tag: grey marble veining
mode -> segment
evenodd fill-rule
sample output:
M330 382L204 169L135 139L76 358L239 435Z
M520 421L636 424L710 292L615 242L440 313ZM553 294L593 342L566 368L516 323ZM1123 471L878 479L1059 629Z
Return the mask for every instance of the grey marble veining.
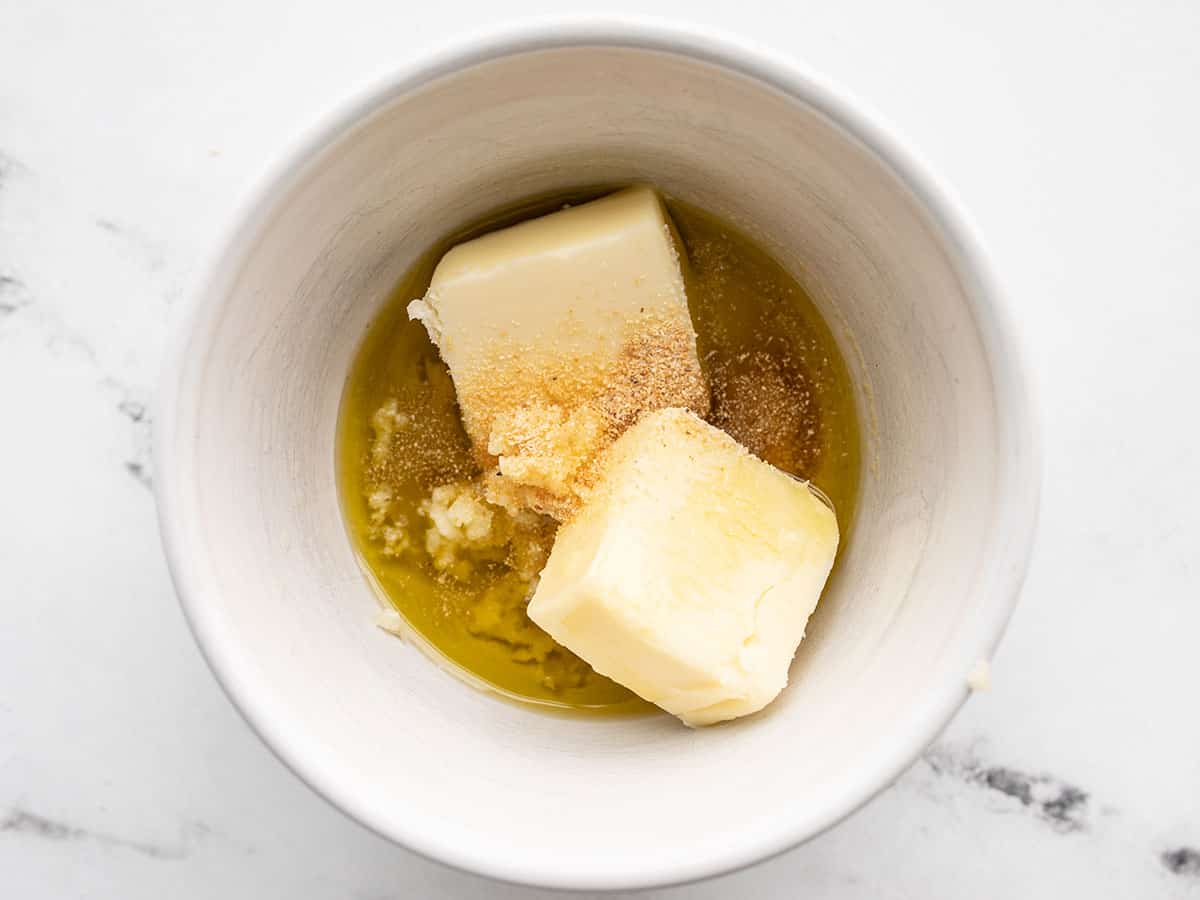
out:
M1166 851L1161 854L1162 863L1171 873L1182 876L1190 876L1200 878L1200 850L1189 847L1181 847Z
M957 778L969 785L996 792L1017 802L1030 813L1060 832L1086 831L1094 814L1089 793L1078 787L1046 773L1032 773L982 762L971 752L955 751L938 744L924 755L923 760L935 775Z
M164 844L143 842L71 825L67 823L49 819L20 808L12 810L5 818L0 819L0 833L25 836L48 841L90 841L105 847L128 851L156 860L173 860L185 858L189 852L189 841L181 841L176 844ZM189 838L201 837L207 834L207 827L193 823L189 832Z

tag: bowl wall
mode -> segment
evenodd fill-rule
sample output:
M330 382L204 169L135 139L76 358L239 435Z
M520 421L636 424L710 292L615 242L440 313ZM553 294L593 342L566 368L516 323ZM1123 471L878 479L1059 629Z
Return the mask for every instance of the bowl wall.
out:
M961 220L889 141L810 80L739 50L662 35L555 34L450 55L383 88L300 150L295 163L263 193L213 271L164 392L158 451L165 541L187 614L220 680L265 740L311 785L370 827L435 858L501 878L565 887L632 887L691 879L746 864L805 839L835 821L890 781L932 739L966 695L966 674L976 659L989 657L1016 596L1032 526L1036 479L1025 398L994 290ZM793 666L791 685L763 715L697 732L666 716L609 721L548 715L474 691L372 625L376 602L347 540L335 489L335 424L345 377L364 330L402 272L435 241L473 219L521 198L570 187L643 180L741 225L797 275L826 314L856 379L866 445L857 519L843 559Z

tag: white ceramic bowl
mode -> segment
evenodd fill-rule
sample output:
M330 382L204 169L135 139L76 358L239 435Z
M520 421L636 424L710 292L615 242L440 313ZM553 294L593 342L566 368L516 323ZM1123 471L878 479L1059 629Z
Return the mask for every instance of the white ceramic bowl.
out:
M161 523L169 561L188 618L215 674L248 720L285 763L324 796L376 831L431 857L501 879L572 888L625 888L691 880L751 863L813 836L868 799L909 765L964 701L971 666L991 655L1016 600L1034 527L1038 474L1031 417L1005 305L972 230L942 188L886 133L796 64L716 37L650 25L558 24L517 29L414 63L357 99L296 148L256 195L208 276L165 381L156 440ZM644 180L745 226L808 286L836 332L854 373L869 449L858 513L844 558L793 667L791 685L763 716L695 732L666 717L582 720L542 714L475 691L372 625L376 603L347 541L334 485L335 420L345 376L364 329L401 273L438 237L509 201L561 187Z

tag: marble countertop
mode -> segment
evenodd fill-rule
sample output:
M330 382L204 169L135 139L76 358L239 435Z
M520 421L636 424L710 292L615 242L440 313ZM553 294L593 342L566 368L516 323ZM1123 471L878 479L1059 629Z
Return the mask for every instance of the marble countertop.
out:
M804 58L883 114L963 196L1018 301L1044 417L1046 476L1042 523L1024 597L994 664L994 689L973 699L932 749L878 799L827 834L766 864L707 883L654 893L653 897L1036 898L1200 897L1200 442L1195 394L1200 385L1200 52L1200 3L1073 0L1061 3L842 2L785 4L626 3L622 6L722 27ZM150 406L169 328L235 201L288 140L351 90L413 51L479 25L562 8L551 1L497 4L193 0L171 3L5 0L0 38L0 678L0 894L17 898L266 898L551 897L448 870L382 841L325 804L280 766L243 724L200 660L177 605L158 542L149 462Z

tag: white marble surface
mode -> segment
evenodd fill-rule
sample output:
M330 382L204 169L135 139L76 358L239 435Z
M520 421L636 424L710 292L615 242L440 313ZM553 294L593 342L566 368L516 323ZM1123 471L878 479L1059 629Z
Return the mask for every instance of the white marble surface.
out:
M995 663L995 689L974 699L925 758L862 812L808 845L743 873L654 896L894 898L1200 897L1200 456L1195 394L1200 384L1200 6L1194 0L883 4L871 1L723 4L657 3L653 10L728 28L803 57L883 113L963 195L1018 300L1045 415L1046 485L1042 525L1026 593ZM191 0L174 3L0 1L0 683L0 896L19 898L356 898L548 896L450 871L383 842L334 811L285 771L243 725L202 663L178 610L158 542L148 461L149 409L168 329L232 203L289 138L356 86L403 56L475 24L558 9L560 2L498 4Z

